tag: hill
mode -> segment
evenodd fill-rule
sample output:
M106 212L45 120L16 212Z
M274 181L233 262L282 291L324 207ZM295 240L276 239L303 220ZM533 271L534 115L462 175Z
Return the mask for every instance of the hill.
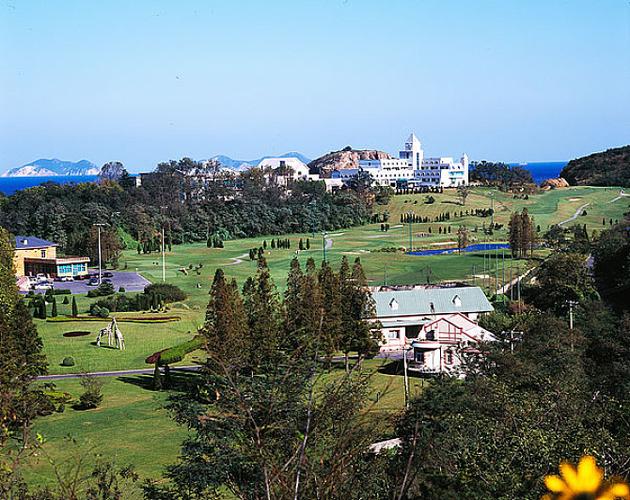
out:
M311 160L299 152L290 152L276 156L270 155L264 156L260 158L252 160L242 160L234 159L228 156L222 155L217 155L211 158L212 160L216 160L222 165L233 170L243 170L259 164L263 160L269 158L274 158L278 157L281 158L296 157L306 164L308 164Z
M333 170L337 169L358 168L360 160L367 160L388 159L392 157L386 152L375 150L356 150L349 146L341 150L330 152L314 160L308 164L311 173L316 173L328 177Z
M28 177L57 176L71 176L98 175L100 170L96 165L86 160L82 160L78 162L67 161L56 159L39 159L19 167L14 168L2 174L2 177Z
M617 186L630 187L630 145L621 147L610 149L570 161L559 175L564 178L572 185Z

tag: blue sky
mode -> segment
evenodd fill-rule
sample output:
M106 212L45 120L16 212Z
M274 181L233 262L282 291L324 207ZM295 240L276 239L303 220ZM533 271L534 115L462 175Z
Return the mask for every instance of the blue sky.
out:
M512 161L562 160L630 142L630 4L627 0L521 1L513 0L319 1L75 1L0 0L0 171L46 156L70 160L88 159L100 165L109 160L122 160L131 171L152 169L158 161L187 156L199 159L222 153L242 160L294 150L312 157L348 145L396 152L411 130L420 137L427 155L458 155L465 151L473 158Z

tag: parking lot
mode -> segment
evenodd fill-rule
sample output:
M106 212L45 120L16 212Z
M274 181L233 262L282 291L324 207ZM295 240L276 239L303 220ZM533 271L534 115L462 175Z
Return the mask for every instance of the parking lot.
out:
M117 292L121 286L128 292L133 291L142 291L146 285L151 283L139 274L134 272L110 271L103 271L112 274L111 278L103 276L103 280L110 280ZM97 288L94 286L88 286L89 279L85 279L66 282L54 281L54 289L70 289L72 294L85 294L91 289ZM98 276L98 272L91 269L90 276ZM37 293L44 293L46 290L33 290Z

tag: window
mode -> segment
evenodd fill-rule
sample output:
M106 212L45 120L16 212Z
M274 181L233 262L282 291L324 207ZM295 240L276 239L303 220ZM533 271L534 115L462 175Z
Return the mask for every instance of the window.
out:
M453 352L450 350L449 350L445 352L444 361L445 359L445 364L450 365L454 364L453 363Z
M390 340L396 340L400 338L400 330L392 330L387 332L387 339Z
M44 249L43 248L40 252L41 258L46 258L46 250Z

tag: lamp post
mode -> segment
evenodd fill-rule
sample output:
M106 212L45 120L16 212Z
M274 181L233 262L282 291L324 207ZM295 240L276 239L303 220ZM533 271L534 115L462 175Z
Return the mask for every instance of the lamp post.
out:
M162 220L161 236L161 240L162 266L162 281L165 282L165 234L164 223ZM160 206L161 210L164 209L169 208L166 206Z
M96 226L98 231L98 270L99 268L98 275L98 281L99 285L101 285L102 279L102 260L101 237L101 227L105 226L107 224L99 223L94 223L93 226Z
M327 242L326 240L327 232L323 231L325 232L322 232L323 256L323 262L326 262L326 246Z
M412 211L410 211L407 213L409 220L409 252L413 252L413 234L412 230L413 220L413 215L414 215Z

